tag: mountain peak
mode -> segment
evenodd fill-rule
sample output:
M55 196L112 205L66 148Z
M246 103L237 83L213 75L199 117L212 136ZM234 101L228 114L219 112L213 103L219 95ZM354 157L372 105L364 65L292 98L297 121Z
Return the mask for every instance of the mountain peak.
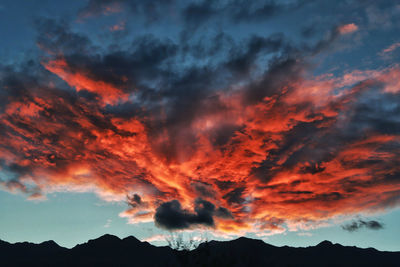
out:
M329 247L334 245L331 241L325 240L323 241L318 244L317 243L317 247Z
M89 240L89 242L104 243L114 243L119 242L122 240L118 237L110 234L105 234L95 239Z
M76 245L74 248L91 247L95 246L106 247L115 246L113 245L118 244L122 241L121 240L119 237L109 234L105 234L95 239L90 239L88 242L81 244Z
M39 244L39 245L47 247L51 248L49 247L55 247L59 248L60 247L56 242L52 240L47 240L49 241L45 241Z
M89 240L90 243L94 243L92 242L99 243L113 243L121 241L122 240L118 237L110 234L105 234L95 239L93 239Z
M240 237L235 240L232 241L237 241L243 243L247 243L260 244L268 246L273 246L269 244L267 244L267 243L260 239L251 238L242 236L243 237Z
M237 240L241 240L242 241L247 240L245 241L250 240L256 240L248 237L242 236L236 239Z
M133 236L128 236L124 238L123 237L122 241L132 243L142 243L140 240Z

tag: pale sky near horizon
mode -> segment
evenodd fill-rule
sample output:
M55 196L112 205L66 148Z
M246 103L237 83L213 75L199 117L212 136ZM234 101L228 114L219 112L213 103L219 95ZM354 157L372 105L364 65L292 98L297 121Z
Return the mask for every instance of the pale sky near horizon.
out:
M158 235L170 236L169 232L154 228L153 223L146 223L135 225L127 224L125 219L118 216L126 207L122 204L105 202L90 193L59 193L51 194L48 201L42 202L27 201L20 195L15 195L0 191L0 212L1 216L0 225L0 239L11 243L27 241L37 243L49 240L53 240L62 246L70 248L78 244L87 242L88 240L97 238L104 234L112 234L122 238L132 235L141 240ZM397 238L400 234L398 223L400 216L400 209L394 209L386 214L370 217L374 219L378 218L385 223L385 229L380 231L359 231L350 233L342 230L340 225L333 225L308 231L297 231L261 238L267 243L278 246L288 245L298 247L313 246L324 240L329 240L334 243L350 246L356 246L365 248L370 247L385 251L400 251L400 245ZM149 242L155 245L167 245L164 239L160 237L161 242ZM190 234L196 237L205 238L204 234L199 232ZM217 236L216 240L226 240ZM206 237L212 237L211 231ZM248 236L254 238L260 238L253 235Z

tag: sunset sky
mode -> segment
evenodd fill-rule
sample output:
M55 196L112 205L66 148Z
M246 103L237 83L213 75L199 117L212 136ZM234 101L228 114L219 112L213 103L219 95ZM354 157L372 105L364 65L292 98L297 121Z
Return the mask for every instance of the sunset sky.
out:
M164 245L166 236L178 231L188 236L227 240L243 236L261 239L274 245L309 246L326 239L346 245L400 251L400 15L400 2L391 0L262 0L256 1L234 0L207 1L165 0L88 0L60 1L0 0L0 239L11 242L27 241L38 242L53 239L61 245L70 247L107 233L124 237L132 235L157 245Z

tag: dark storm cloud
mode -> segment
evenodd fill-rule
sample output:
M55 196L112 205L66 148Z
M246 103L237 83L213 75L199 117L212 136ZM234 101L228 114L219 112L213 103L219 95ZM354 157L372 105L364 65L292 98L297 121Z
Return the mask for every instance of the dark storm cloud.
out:
M191 117L199 115L200 107L206 104L210 107L206 109L201 108L202 112L206 110L210 112L224 108L216 97L210 96L211 91L228 86L232 82L249 78L251 68L256 66L258 57L284 50L287 44L283 35L277 34L266 37L253 36L244 43L231 42L224 50L232 51L227 58L222 58L222 62L215 62L215 66L206 67L194 65L186 69L177 68L177 64L183 55L187 53L194 55L199 52L199 44L188 47L180 43L176 43L168 39L162 40L150 35L138 36L133 42L129 50L115 50L104 54L84 37L70 31L68 25L50 20L42 20L38 22L39 36L38 43L46 49L62 54L68 66L76 72L85 72L92 80L100 80L121 88L125 91L135 90L142 101L159 101L163 98L168 100L171 106L167 111L173 119L166 122L174 124L181 120L192 120ZM231 79L222 79L218 73L226 73L226 77ZM209 51L206 56L212 59L214 52ZM124 111L115 107L110 110ZM185 119L180 115L185 113Z
M257 1L252 1L252 2L240 0L218 1L203 0L198 2L190 3L185 7L183 9L182 15L186 23L197 26L215 19L227 19L231 22L235 23L246 22L252 22L256 21L267 20L272 17L279 14L300 8L308 2L302 0L296 1L291 1L289 4L282 1L267 0Z
M235 182L229 181L222 181L216 180L214 181L216 185L217 185L220 190L226 190L231 188L235 186Z
M43 19L38 21L38 44L44 48L46 52L49 51L58 55L62 55L63 60L67 63L69 68L75 73L85 73L91 79L108 83L120 88L124 91L132 91L138 88L147 88L148 83L157 81L159 79L170 74L167 70L168 66L168 60L176 56L177 46L168 39L161 40L152 35L143 35L135 38L128 50L111 50L105 53L85 37L79 34L71 32L67 23L53 20L45 20ZM143 97L147 96L148 92L144 89Z
M218 217L226 219L234 219L234 217L231 212L227 209L222 207L219 207L215 212L215 216Z
M133 194L132 196L127 196L127 201L128 205L132 207L133 208L142 207L147 205L147 203L143 201L141 197L137 194Z
M214 216L222 218L232 218L232 215L227 209L220 207L216 209L215 205L208 201L197 198L195 202L194 212L183 209L179 201L178 200L174 200L161 204L156 210L154 218L156 225L162 228L169 230L175 230L186 229L198 226L214 227Z
M128 10L133 14L143 16L147 23L153 23L163 18L171 16L177 16L181 18L185 24L189 24L192 27L197 27L205 23L215 20L226 19L229 23L254 22L267 20L271 17L299 9L313 1L296 0L288 2L271 0L263 0L254 2L250 2L242 0L214 1L209 0L193 1L159 0L154 1L122 0L91 0L79 11L79 17L84 18L102 15L107 15Z
M322 172L326 169L323 167L322 167L320 163L310 163L312 164L303 167L302 170L303 173L308 173L315 174L321 172Z
M302 56L292 53L288 52L274 58L268 62L268 67L261 77L261 79L255 81L250 84L244 95L244 99L243 100L245 105L253 104L268 96L271 96L277 93L284 87L294 81L298 80L301 74L304 70L306 64L302 61Z
M289 46L286 42L285 37L281 34L274 34L266 38L258 36L253 36L247 41L245 45L232 50L228 59L225 63L225 67L233 76L246 77L249 75L252 67L254 68L258 58L261 56L266 56L273 53L280 51L286 52L286 47ZM266 67L261 65L260 68L262 69Z
M79 15L80 18L85 18L93 16L106 15L111 13L115 13L120 12L127 9L131 12L136 15L144 15L146 22L153 22L157 21L160 17L165 15L167 11L168 13L173 12L173 6L176 0L155 0L151 1L131 0L90 0L85 7L80 10Z
M227 200L230 204L236 203L237 204L241 204L246 200L243 198L243 194L245 190L245 187L239 187L229 192L222 197Z
M153 121L147 122L150 130L166 126L172 146L160 147L161 151L172 156L176 154L175 139L187 140L186 147L192 147L195 139L193 133L187 131L183 137L180 126L190 124L195 118L204 117L225 110L225 106L213 92L221 88L228 88L233 82L244 81L250 78L250 70L256 66L259 57L275 53L279 51L283 52L281 58L270 61L270 66L261 63L260 68L265 70L264 79L255 86L251 86L246 94L253 99L257 100L278 90L279 86L276 82L285 83L279 73L285 74L285 80L290 80L291 63L294 59L285 60L288 54L286 50L290 47L282 34L275 34L268 37L253 36L241 43L231 42L225 50L232 51L214 66L206 67L194 65L188 69L175 68L183 53L196 53L199 46L182 49L182 44L175 43L170 40L161 40L148 35L136 37L130 50L120 50L104 53L89 42L87 38L71 32L67 24L48 20L40 20L39 27L40 37L38 42L48 49L63 53L63 59L71 70L75 73L84 73L91 79L109 83L125 92L134 91L139 102L147 106L146 110L152 113ZM107 112L127 117L137 114L145 115L142 108L136 103L123 103L107 108ZM215 129L214 134L215 145L221 146L226 143L238 128L235 124L228 127L221 125L220 130ZM168 108L161 110L157 103L163 101L168 102ZM85 91L79 91L80 96L90 97L94 93ZM160 122L158 112L166 112L167 116ZM268 88L274 88L273 92L269 92ZM227 78L221 80L221 74Z
M380 230L384 228L384 225L381 223L375 220L365 221L367 220L357 219L359 220L352 221L352 222L341 226L343 230L350 232L354 232L364 228L372 230Z
M198 194L202 197L211 198L215 197L216 192L214 190L212 186L212 185L209 184L204 182L193 182L191 185Z
M36 28L38 32L37 39L37 43L44 51L49 52L55 54L60 54L58 53L67 54L73 53L86 54L92 52L95 48L91 41L86 37L82 35L76 33L70 30L68 21L62 20L54 21L56 20L45 18L39 18L35 20Z
M291 168L299 162L312 162L308 165L302 167L301 172L314 174L323 171L323 168L320 163L311 163L315 162L328 160L332 152L333 151L326 147L323 149L315 149L316 142L320 141L315 139L308 134L311 132L319 132L319 125L329 120L329 119L319 121L299 123L288 132L283 135L284 137L280 144L279 149L271 151L271 155L261 163L259 167L253 169L253 174L267 182L278 173L283 170ZM304 146L292 153L299 140ZM278 162L282 155L288 155L287 159L283 162L279 164ZM297 111L300 112L303 108L307 110L308 106L303 106ZM312 145L312 149L308 147ZM330 137L334 138L336 137L332 136Z
M274 34L268 37L253 36L244 42L230 42L229 47L225 47L224 51L232 51L227 55L208 67L194 65L185 69L179 68L177 64L185 53L194 54L198 53L199 46L189 46L166 39L162 40L150 35L140 36L135 39L129 50L116 50L104 53L89 42L87 38L71 32L65 23L59 23L49 20L42 20L39 27L40 37L38 42L48 49L61 52L69 68L75 72L84 72L91 79L108 83L120 88L125 92L136 91L136 96L143 103L149 103L148 107L157 113L158 106L152 104L161 101L167 101L170 105L166 111L169 116L163 124L170 125L171 132L170 136L176 136L173 130L178 125L192 121L194 117L202 116L226 109L216 96L212 95L215 90L229 87L233 82L246 81L252 78L251 69L256 67L264 71L263 79L250 87L246 94L248 98L258 100L275 92L288 81L293 79L289 72L297 72L300 64L291 50L289 43L282 34ZM126 109L138 111L136 104L121 103L119 106L109 107L108 111L124 114ZM216 144L224 144L233 132L223 129L215 135ZM272 60L267 64L257 59L278 52L283 53L280 57ZM207 56L213 61L213 52L209 51ZM158 127L161 125L155 124L151 127ZM237 127L232 125L233 130Z
M134 41L129 51L117 51L109 53L101 57L97 55L75 54L65 57L71 68L88 72L90 77L96 80L101 80L112 84L124 88L124 91L132 91L140 87L145 87L147 83L154 82L168 72L165 70L166 66L166 61L170 58L175 56L176 50L176 46L167 40L163 41L158 39L153 36L144 36Z

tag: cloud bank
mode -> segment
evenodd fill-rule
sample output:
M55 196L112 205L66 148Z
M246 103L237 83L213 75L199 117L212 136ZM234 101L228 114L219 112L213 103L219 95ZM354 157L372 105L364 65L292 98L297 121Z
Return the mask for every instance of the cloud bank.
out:
M129 207L122 215L134 222L155 221L156 225L169 230L206 227L229 233L244 231L281 231L281 225L317 223L337 216L379 211L398 206L400 199L400 68L396 64L374 69L348 69L340 73L314 74L315 60L341 44L341 34L348 36L362 28L353 23L334 25L316 42L296 42L281 32L235 38L224 32L209 33L207 41L189 39L184 34L177 38L159 37L147 34L135 36L129 44L102 47L88 35L72 30L68 23L45 19L37 20L38 44L42 53L37 61L28 61L17 66L1 66L0 97L0 163L2 174L0 184L7 190L37 197L53 191L93 191L108 201L128 201ZM199 27L212 16L225 12L224 6L214 6L205 0L182 9L183 18ZM271 15L292 10L292 5L279 5L271 0L268 6L254 7L224 16L229 21L248 22L265 13ZM80 11L80 19L120 12L119 6L129 4L124 1L111 1L115 8L109 9L100 1L92 1ZM139 3L129 2L133 10L153 14L174 1L158 1L157 9ZM375 227L373 223L360 221L345 228ZM238 4L234 1L227 7L238 11Z

